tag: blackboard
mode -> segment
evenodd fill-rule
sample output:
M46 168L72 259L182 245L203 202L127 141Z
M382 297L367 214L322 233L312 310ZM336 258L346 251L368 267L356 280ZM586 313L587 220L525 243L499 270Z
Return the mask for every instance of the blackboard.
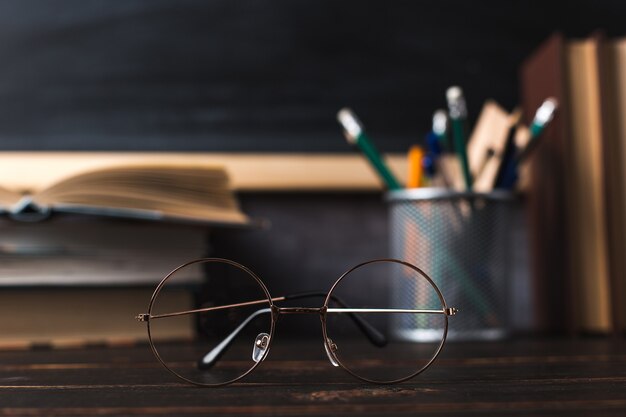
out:
M377 144L383 151L403 151L412 143L421 140L429 128L432 111L445 105L445 88L454 83L465 89L471 115L476 116L485 98L493 98L511 110L518 100L517 70L522 59L554 30L563 30L567 35L584 36L600 26L610 35L622 35L626 3L603 1L566 2L503 1L263 0L151 0L103 1L81 0L5 0L0 2L0 150L173 150L268 151L349 151L334 119L337 109L350 105L363 120Z

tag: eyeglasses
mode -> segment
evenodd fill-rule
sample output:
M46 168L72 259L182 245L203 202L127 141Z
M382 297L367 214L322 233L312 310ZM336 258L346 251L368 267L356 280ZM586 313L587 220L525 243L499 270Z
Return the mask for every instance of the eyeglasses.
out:
M458 311L447 305L441 292L430 277L414 265L396 259L378 259L362 263L350 269L338 278L327 293L312 292L273 297L259 277L248 268L231 260L216 258L203 258L186 263L173 270L159 283L151 298L147 312L136 317L140 322L146 322L150 346L158 361L178 378L195 385L217 387L235 382L249 374L267 358L279 318L292 314L317 314L321 320L324 350L331 364L344 370L363 381L384 384L398 383L414 377L430 366L442 350L448 332L448 318ZM324 298L322 307L279 306L275 303L308 298ZM407 333L405 329L415 329L418 333Z

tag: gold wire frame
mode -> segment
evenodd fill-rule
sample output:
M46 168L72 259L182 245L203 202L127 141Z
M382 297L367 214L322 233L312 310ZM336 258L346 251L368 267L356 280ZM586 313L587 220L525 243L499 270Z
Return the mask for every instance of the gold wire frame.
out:
M164 277L157 286L150 300L147 313L137 314L136 319L147 324L147 328L150 347L157 360L171 373L181 380L197 386L210 387L216 387L228 385L240 380L250 373L265 360L269 353L274 334L277 321L280 315L291 314L319 314L322 325L323 341L330 359L334 360L338 366L356 378L369 383L380 384L395 384L411 379L426 370L436 359L440 353L446 340L448 329L448 317L457 314L457 309L453 307L448 307L440 290L431 278L423 271L410 263L395 259L385 258L371 260L358 264L341 275L334 283L326 295L324 303L321 308L299 307L279 307L274 304L275 301L285 301L287 297L272 297L262 280L250 269L232 260L221 258L200 258L183 264L176 268ZM237 377L227 381L213 384L194 381L181 375L169 367L162 358L154 344L150 325L152 320L230 308L262 304L269 304L271 315L271 323L268 343L261 357L246 371ZM335 353L327 331L327 314L338 312L351 314L358 313L406 313L441 314L444 318L444 326L441 340L435 352L428 362L414 373L402 378L386 381L372 380L359 375L343 364ZM440 310L412 309L372 309L343 307L339 308L330 308L329 304L334 298L333 292L337 286L344 278L357 269L370 264L383 262L396 263L412 269L427 281L435 291L442 307ZM195 309L163 314L152 314L154 303L166 282L180 270L194 264L211 262L228 264L245 272L256 281L267 298L239 303Z

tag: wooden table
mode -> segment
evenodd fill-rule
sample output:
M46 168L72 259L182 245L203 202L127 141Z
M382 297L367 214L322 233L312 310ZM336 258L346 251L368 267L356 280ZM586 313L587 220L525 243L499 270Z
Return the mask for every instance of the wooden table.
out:
M410 382L392 386L379 386L360 383L340 369L332 368L324 355L321 341L282 341L277 338L268 359L243 382L219 389L196 388L179 383L156 362L147 346L120 348L99 348L0 352L0 416L34 416L133 415L152 416L175 415L183 416L210 415L341 415L352 414L375 415L463 415L482 416L567 415L626 416L626 342L607 339L577 340L516 340L494 343L449 343L436 363L425 373Z

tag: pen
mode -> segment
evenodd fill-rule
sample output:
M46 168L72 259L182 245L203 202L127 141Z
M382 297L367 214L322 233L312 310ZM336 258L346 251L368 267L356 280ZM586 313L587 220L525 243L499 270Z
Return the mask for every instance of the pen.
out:
M337 115L337 119L342 126L344 131L344 135L349 143L358 146L365 155L370 163L385 183L388 189L393 190L401 189L402 187L396 178L384 162L372 143L365 133L362 125L353 112L347 108L342 108Z
M423 166L426 176L431 179L435 176L436 172L437 160L442 152L442 147L446 145L447 139L446 130L447 132L447 115L445 111L440 109L433 114L432 125L432 130L426 135L426 148L427 152L423 158Z
M512 189L517 181L517 165L515 159L515 153L516 149L515 142L515 134L519 125L519 118L509 129L502 158L501 165L494 184L494 188Z
M467 111L465 99L462 91L460 87L454 86L448 89L446 94L449 110L449 115L451 120L455 151L458 155L461 162L464 179L467 191L472 189L472 180L468 160L466 148L465 127L467 115Z
M434 112L432 122L432 133L438 138L440 145L448 146L447 145L447 137L448 121L448 117L446 111L442 109L438 109L438 110ZM441 150L441 146L439 147Z
M431 131L426 138L427 147L427 151L423 159L423 168L427 177L431 179L436 175L437 167L436 169L437 160L441 152L438 137Z

